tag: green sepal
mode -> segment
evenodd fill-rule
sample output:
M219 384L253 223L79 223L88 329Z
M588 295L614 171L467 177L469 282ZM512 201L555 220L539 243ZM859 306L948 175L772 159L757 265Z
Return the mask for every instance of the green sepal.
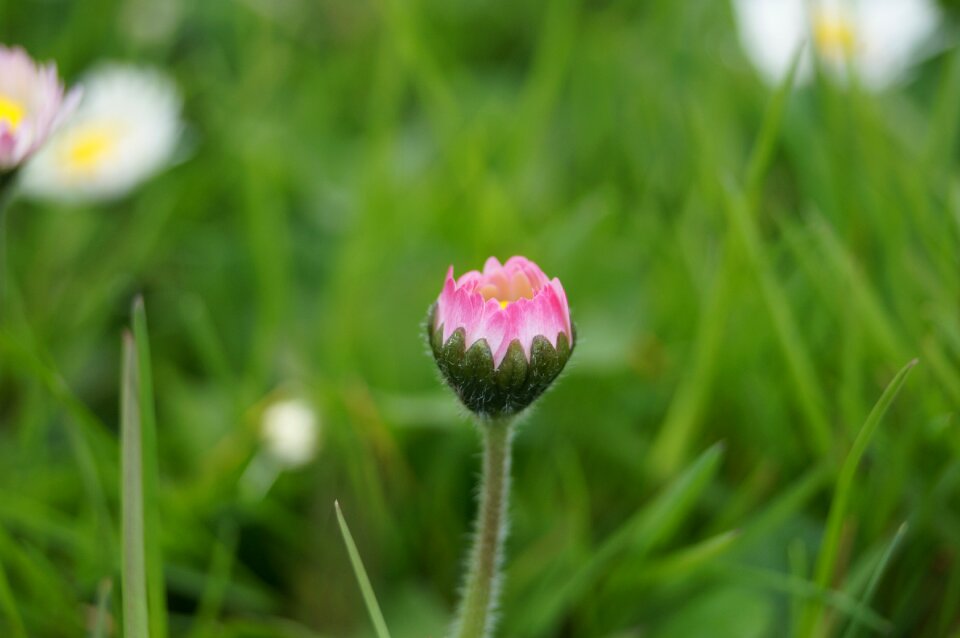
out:
M559 335L556 347L544 336L535 337L531 346L531 356L529 362L518 339L511 342L499 367L495 369L491 351L486 339L477 340L468 350L465 346L465 330L458 327L443 344L443 325L434 329L435 304L428 314L427 329L429 343L442 375L466 407L483 418L495 419L515 414L526 408L544 392L562 371L572 352L569 340L563 332Z

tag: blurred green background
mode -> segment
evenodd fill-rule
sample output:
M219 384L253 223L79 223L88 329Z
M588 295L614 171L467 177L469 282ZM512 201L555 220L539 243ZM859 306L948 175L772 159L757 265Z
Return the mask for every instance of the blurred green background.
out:
M565 284L580 339L567 372L524 422L516 442L511 529L500 635L511 637L876 635L945 636L960 632L960 431L960 182L957 170L960 62L951 48L922 65L910 82L876 97L824 80L784 96L763 85L739 48L729 5L715 0L234 0L0 0L0 40L57 62L69 82L103 58L147 63L169 70L183 90L187 128L181 162L122 201L105 206L59 207L16 201L6 214L8 260L17 291L0 338L0 635L86 636L100 581L114 579L111 609L119 614L119 415L120 339L134 295L143 292L149 318L158 421L160 514L171 636L372 636L332 503L339 498L395 637L442 636L454 606L474 508L479 439L427 355L422 322L451 262L459 274L490 256L526 255ZM322 450L308 467L283 474L263 500L243 498L239 478L260 450L258 424L263 407L284 392L307 395L322 419ZM889 381L914 356L921 360L871 438L832 533L827 519L854 439ZM811 612L823 618L814 632L803 620Z

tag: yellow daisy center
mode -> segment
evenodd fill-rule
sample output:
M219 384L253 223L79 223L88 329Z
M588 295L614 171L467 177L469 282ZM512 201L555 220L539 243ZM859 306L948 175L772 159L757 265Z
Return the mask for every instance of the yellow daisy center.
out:
M0 121L4 121L8 122L11 129L16 130L19 126L25 114L25 110L22 104L12 99L0 94Z
M816 48L823 55L831 57L845 59L854 53L857 43L857 38L854 26L848 18L844 16L820 14L813 19L813 37Z
M478 289L485 300L495 299L503 310L511 303L521 298L533 299L534 295L534 289L528 277L523 272L515 272L511 278L502 272L498 272L489 278L487 282Z
M97 168L115 150L119 135L115 128L101 125L90 125L77 130L66 140L61 152L61 159L69 169L80 172L88 172Z

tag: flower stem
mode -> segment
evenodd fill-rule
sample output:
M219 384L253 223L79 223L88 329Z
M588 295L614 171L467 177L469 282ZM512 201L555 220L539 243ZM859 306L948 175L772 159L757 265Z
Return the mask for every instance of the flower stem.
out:
M8 271L10 267L8 263L7 246L8 223L6 210L12 198L16 183L17 170L10 171L0 171L0 308L8 307L7 290ZM3 323L4 317L0 316L0 327Z
M483 638L491 635L495 621L504 541L508 530L506 523L510 476L510 453L512 434L512 419L485 422L480 425L484 440L482 479L479 505L475 526L474 544L470 556L468 571L459 612L452 635L458 638Z
M17 174L17 170L0 171L0 212L2 212L8 202L12 197Z

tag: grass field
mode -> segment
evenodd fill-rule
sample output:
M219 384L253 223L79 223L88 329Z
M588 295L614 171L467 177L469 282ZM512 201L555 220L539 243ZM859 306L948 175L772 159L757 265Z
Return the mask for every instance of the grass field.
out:
M422 325L451 262L460 274L490 256L526 255L564 282L577 328L578 346L563 377L522 423L516 442L510 540L499 636L514 637L960 636L960 224L960 56L948 45L904 82L878 95L825 78L795 90L766 86L741 51L729 5L713 0L511 0L210 0L0 0L0 40L56 62L69 83L101 59L135 61L168 69L183 90L187 127L177 164L124 199L105 205L43 205L19 198L4 213L8 287L0 319L0 636L96 636L97 600L118 625L121 601L121 369L134 300L141 293L145 304L125 353L154 391L156 427L144 422L149 590L165 582L167 618L151 603L152 637L165 621L173 638L374 636L337 522L339 500L394 638L442 637L455 607L474 506L480 447L475 427L438 378ZM259 417L272 400L291 393L309 397L322 423L322 445L312 464L280 475L265 496L246 489L249 464L260 454Z

